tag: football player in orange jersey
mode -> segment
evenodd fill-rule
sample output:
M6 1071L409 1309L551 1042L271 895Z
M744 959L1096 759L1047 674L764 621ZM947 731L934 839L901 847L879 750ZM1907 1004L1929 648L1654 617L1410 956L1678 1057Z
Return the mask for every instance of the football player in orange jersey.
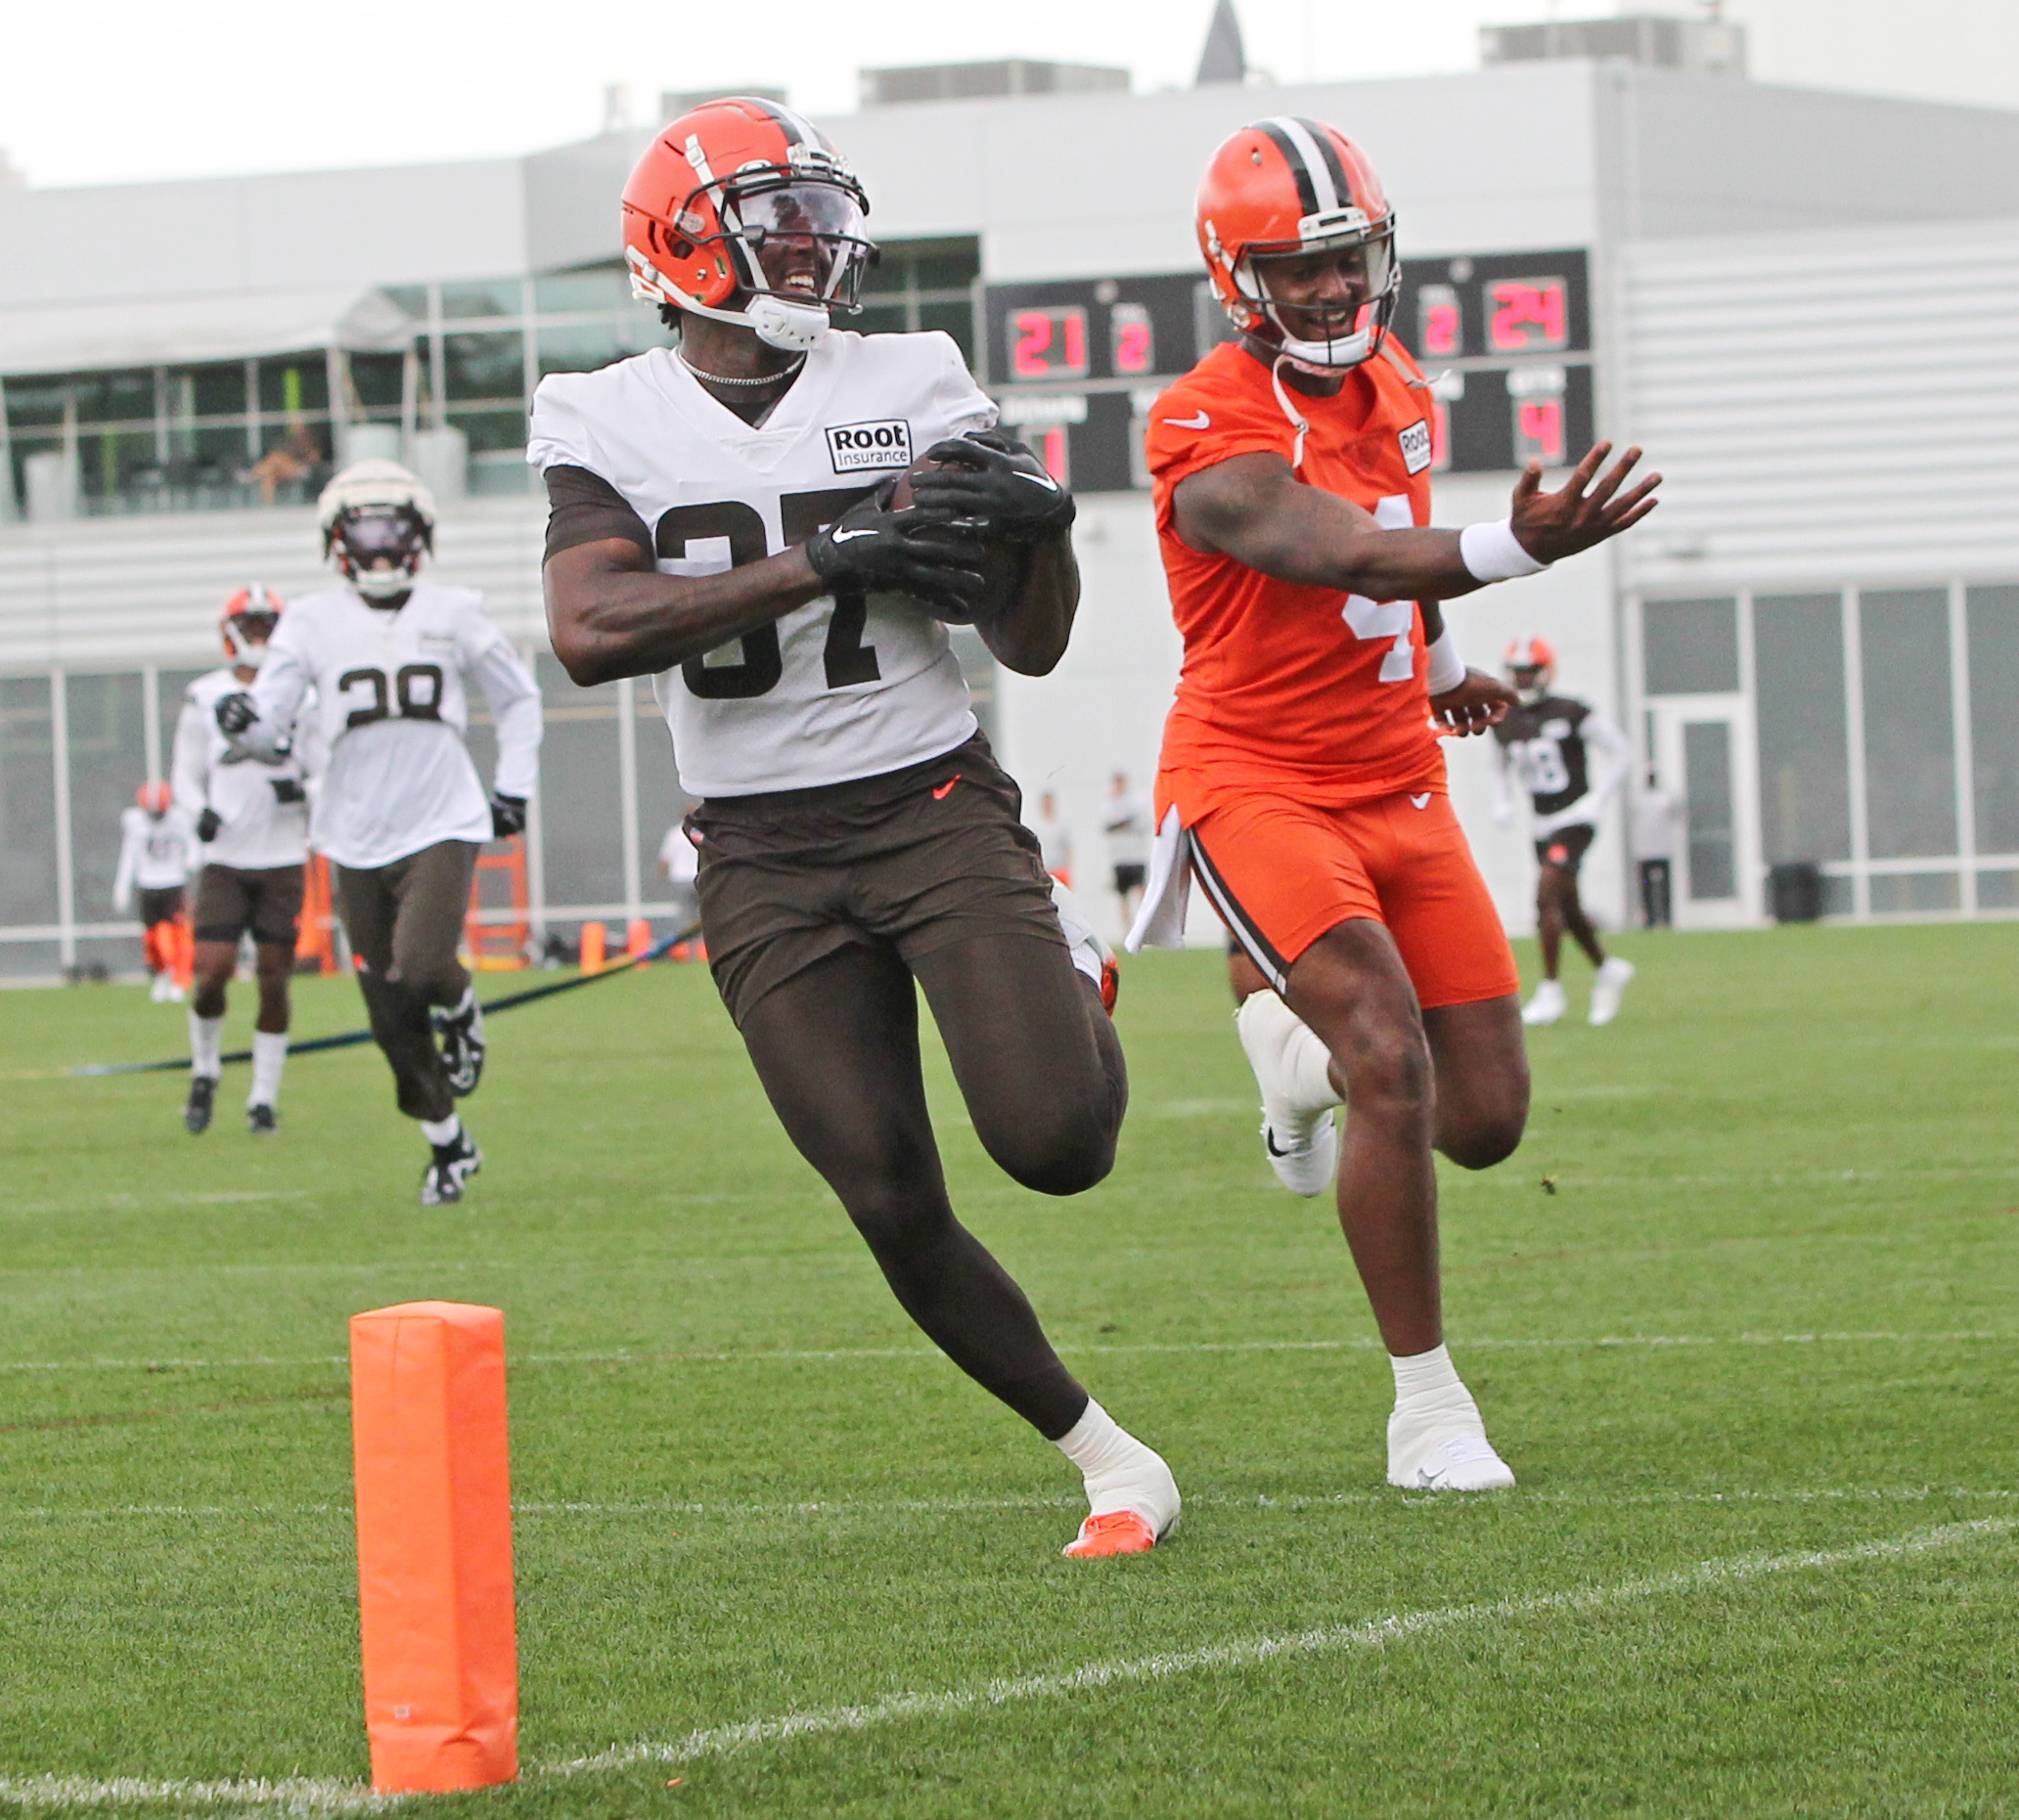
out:
M1509 518L1452 531L1429 529L1429 390L1411 357L1387 335L1399 287L1393 212L1364 153L1332 126L1283 115L1238 130L1216 152L1199 191L1196 229L1217 294L1241 334L1208 355L1153 406L1147 445L1160 545L1186 653L1157 780L1158 855L1131 948L1177 934L1187 878L1195 875L1253 965L1236 1022L1263 1092L1265 1146L1285 1184L1313 1196L1336 1174L1340 1220L1393 1366L1397 1400L1388 1427L1388 1478L1396 1485L1480 1490L1513 1484L1442 1343L1433 1147L1463 1168L1487 1168L1512 1153L1526 1122L1528 1084L1515 966L1499 919L1447 799L1439 733L1482 732L1507 711L1506 686L1460 661L1437 603L1545 567L1620 533L1653 509L1658 474L1631 483L1636 449L1599 474L1610 446L1591 450L1560 492L1545 491L1538 463L1519 477ZM1350 1108L1341 1137L1331 1108Z

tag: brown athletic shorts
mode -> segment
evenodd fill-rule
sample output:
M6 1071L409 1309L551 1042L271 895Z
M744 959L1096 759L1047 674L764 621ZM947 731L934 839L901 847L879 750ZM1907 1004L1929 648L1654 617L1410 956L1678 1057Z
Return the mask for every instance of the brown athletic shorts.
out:
M260 946L295 947L304 892L304 866L297 865L247 870L213 863L205 866L200 877L195 911L195 940L237 944L247 930Z
M692 811L687 825L699 837L697 889L711 970L732 1018L738 1022L768 993L848 945L889 945L904 960L974 936L1024 935L1064 945L1037 839L1020 821L1020 792L978 734L937 759L875 777L817 788L708 800Z

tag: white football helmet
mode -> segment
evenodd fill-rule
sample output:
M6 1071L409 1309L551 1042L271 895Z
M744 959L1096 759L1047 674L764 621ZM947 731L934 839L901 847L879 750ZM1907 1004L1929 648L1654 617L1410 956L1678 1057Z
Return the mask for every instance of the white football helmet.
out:
M373 602L403 599L413 586L424 558L431 553L436 508L430 491L410 470L391 461L374 459L352 463L330 481L319 498L318 513L325 554L359 593Z

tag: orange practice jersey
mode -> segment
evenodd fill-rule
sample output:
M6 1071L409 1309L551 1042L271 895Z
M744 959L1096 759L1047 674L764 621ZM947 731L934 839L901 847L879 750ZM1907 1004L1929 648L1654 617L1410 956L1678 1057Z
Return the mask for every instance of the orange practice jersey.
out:
M1181 540L1174 523L1173 491L1187 476L1235 456L1270 451L1292 461L1297 432L1275 396L1270 370L1232 341L1218 346L1159 398L1151 411L1147 446L1160 546L1185 654L1176 699L1165 729L1157 815L1175 802L1187 826L1223 803L1260 791L1338 807L1406 790L1444 789L1442 750L1430 725L1420 608L1275 580L1226 555L1200 554ZM1430 399L1413 362L1391 340L1330 398L1288 393L1309 425L1297 476L1312 486L1345 497L1393 529L1429 524Z

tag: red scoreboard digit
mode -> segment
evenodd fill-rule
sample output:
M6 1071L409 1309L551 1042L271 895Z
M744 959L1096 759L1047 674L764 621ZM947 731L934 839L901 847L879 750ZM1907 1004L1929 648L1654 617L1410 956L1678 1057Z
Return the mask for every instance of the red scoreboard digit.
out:
M1143 376L1155 373L1154 336L1149 312L1144 306L1135 303L1115 303L1110 310L1110 327L1112 369L1116 376Z
M1085 377L1089 372L1087 311L1080 305L1016 309L1010 313L1008 324L1011 373L1016 379L1056 379Z
M1568 286L1561 277L1492 280L1485 288L1488 310L1488 340L1493 351L1510 353L1555 351L1569 346Z
M1448 285L1425 285L1419 289L1417 301L1418 333L1418 355L1425 357L1458 357L1463 353L1462 319L1457 290Z

